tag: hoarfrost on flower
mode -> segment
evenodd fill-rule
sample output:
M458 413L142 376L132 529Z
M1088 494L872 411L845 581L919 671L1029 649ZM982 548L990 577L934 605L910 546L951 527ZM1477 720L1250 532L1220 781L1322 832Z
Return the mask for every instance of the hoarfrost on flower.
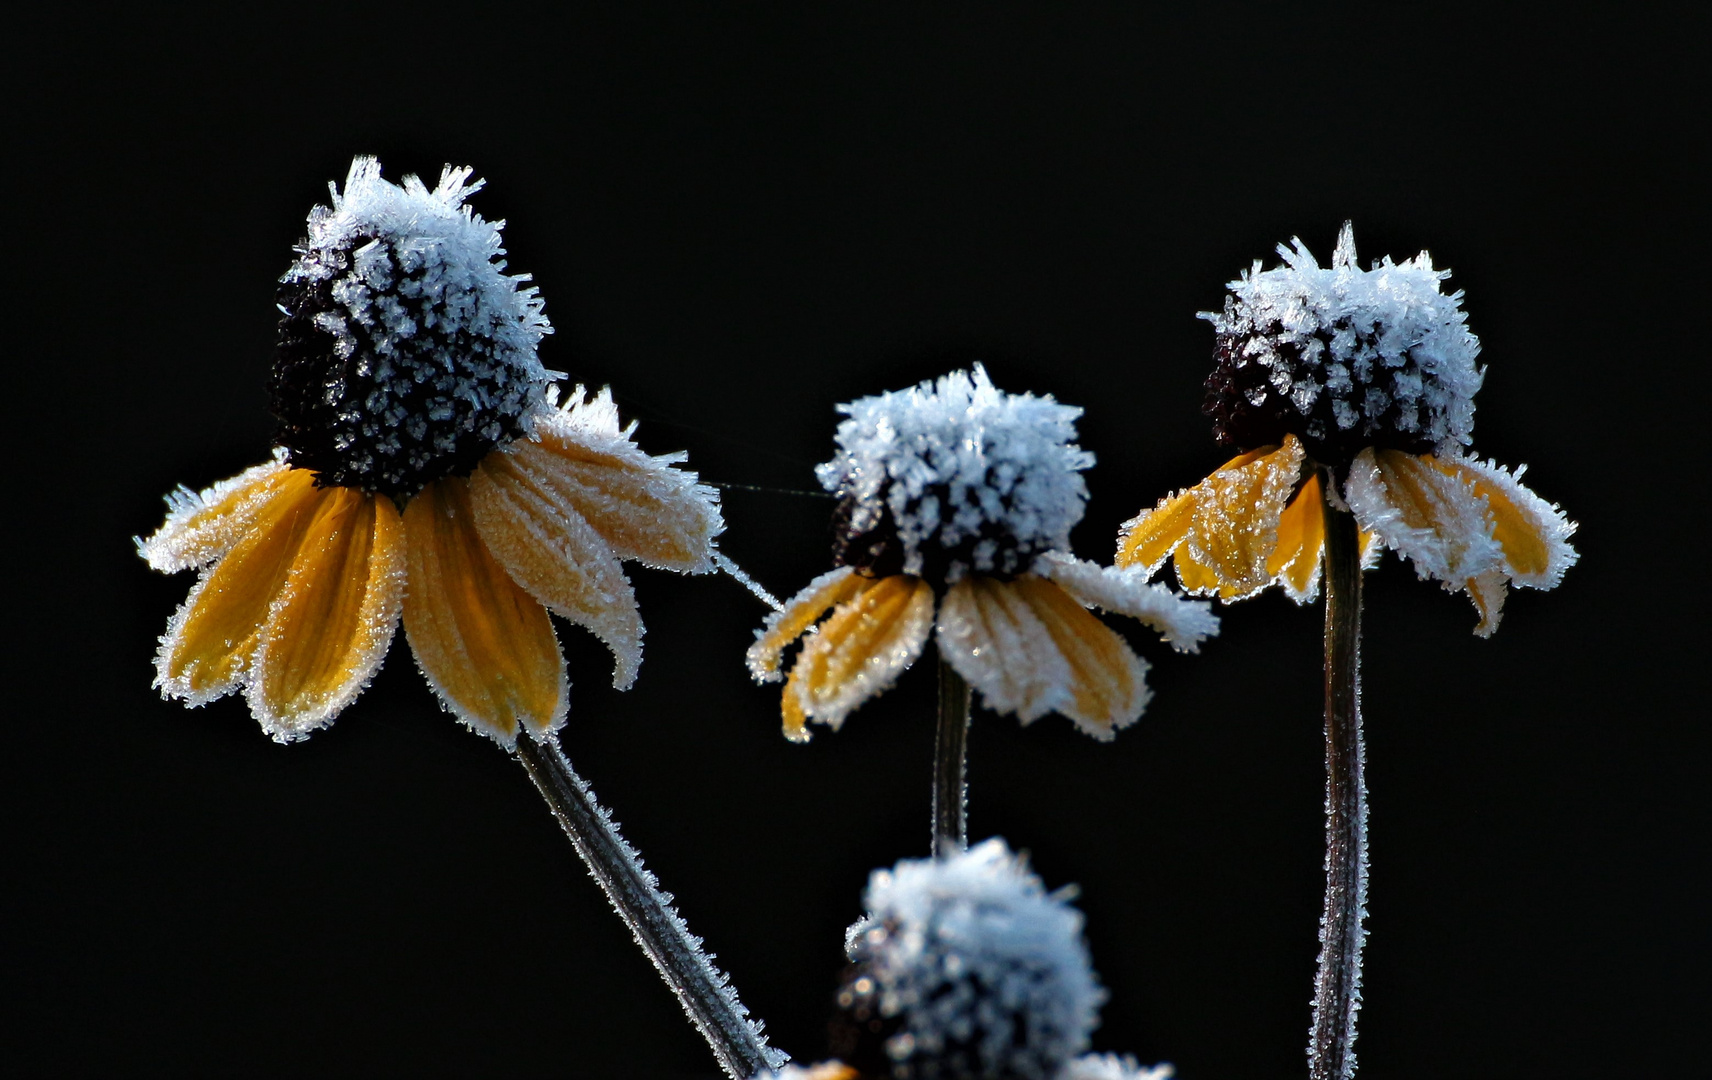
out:
M1160 1064L1150 1067L1142 1067L1132 1056L1102 1055L1086 1055L1071 1062L1058 1076L1057 1080L1168 1080L1175 1076L1174 1066L1167 1064Z
M1053 1077L1085 1048L1105 995L1096 980L1082 935L1083 918L1061 893L1047 893L1038 877L997 838L945 859L906 860L872 875L864 898L870 914L847 931L847 952L873 986L880 1016L901 1021L886 1048L893 1061L933 1062L936 1073L923 1068L921 1075Z
M1200 313L1217 330L1216 368L1208 383L1207 409L1220 441L1244 449L1279 444L1286 431L1300 435L1316 459L1345 462L1364 446L1383 445L1420 453L1435 449L1446 452L1471 442L1475 397L1484 377L1475 361L1481 347L1460 306L1462 293L1440 291L1450 272L1435 269L1427 252L1399 264L1386 257L1364 272L1357 265L1351 224L1342 227L1330 267L1321 267L1299 238L1277 248L1284 265L1264 271L1260 261L1230 284L1223 311Z
M968 573L1024 573L1039 553L1069 547L1069 530L1082 517L1087 491L1079 472L1093 464L1093 456L1074 444L1074 422L1083 410L1030 394L1010 394L997 389L979 363L969 372L955 372L909 389L868 397L838 407L850 418L838 425L838 455L816 469L822 485L845 499L845 561L862 567L889 560L895 563L879 572L924 575L954 582Z

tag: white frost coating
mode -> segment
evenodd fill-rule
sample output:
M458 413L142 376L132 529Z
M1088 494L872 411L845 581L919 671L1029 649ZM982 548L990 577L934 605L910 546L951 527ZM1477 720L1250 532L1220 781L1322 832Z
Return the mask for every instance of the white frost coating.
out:
M776 682L784 678L779 666L783 649L804 633L815 633L813 625L832 604L839 585L856 574L852 567L840 566L819 575L783 605L775 605L775 610L755 633L756 640L746 651L746 662L752 677L757 683ZM780 633L781 624L790 623L785 633Z
M1493 521L1485 498L1476 493L1471 483L1424 465L1412 472L1421 481L1419 490L1428 499L1432 520L1418 525L1409 522L1389 489L1376 453L1371 448L1356 456L1343 486L1343 495L1362 530L1373 533L1384 546L1410 559L1420 579L1434 578L1453 591L1463 588L1466 580L1503 567L1503 551L1493 538Z
M946 859L906 860L871 875L864 899L869 914L847 931L847 953L877 985L879 1014L904 1020L887 1047L894 1058L928 1062L955 1052L966 1056L968 1074L1053 1078L1086 1046L1105 996L1096 979L1082 934L1083 918L1061 892L1048 894L1037 876L996 837Z
M1306 435L1320 439L1336 434L1311 415L1322 394L1330 395L1336 429L1364 435L1393 429L1416 435L1445 451L1470 443L1475 397L1485 374L1474 362L1481 348L1477 337L1466 329L1461 290L1445 295L1439 288L1450 272L1434 269L1427 251L1398 265L1388 256L1365 272L1357 267L1352 226L1347 222L1340 232L1330 268L1322 268L1298 237L1277 249L1285 265L1264 271L1260 261L1230 284L1224 312L1199 312L1219 333L1242 339L1243 361L1268 368L1268 384L1307 420Z
M1164 1063L1149 1067L1140 1066L1133 1056L1103 1055L1086 1055L1071 1062L1058 1075L1057 1080L1168 1080L1175 1076L1174 1066Z
M942 601L936 637L940 654L981 696L982 703L994 712L1014 714L1025 725L1048 713L1073 707L1073 670L1038 617L1004 585L984 586L968 578L951 587Z
M784 605L772 594L728 556L716 549L713 553L713 562L718 569L734 579L759 600L771 608L774 613L783 613Z
M856 504L849 531L859 534L878 525L889 508L904 548L904 572L918 574L923 570L923 545L933 543L949 551L969 544L969 555L953 558L947 579L954 582L965 573L1014 573L1026 568L1029 555L1069 545L1068 532L1083 515L1087 491L1079 472L1093 464L1094 457L1074 444L1074 422L1083 410L1030 394L1009 394L995 388L983 367L977 363L971 372L956 372L902 391L867 397L837 408L850 417L837 427L838 455L816 469L826 490L854 497ZM995 531L1010 542L994 543Z
M1187 600L1162 585L1148 582L1149 570L1139 565L1127 568L1105 567L1058 552L1050 552L1037 559L1036 571L1059 585L1085 606L1133 617L1158 631L1176 650L1196 654L1202 641L1218 634L1219 621L1208 602Z
M1510 581L1521 586L1542 589L1553 589L1561 580L1565 572L1578 561L1579 555L1568 542L1579 526L1570 521L1559 506L1540 497L1519 482L1527 469L1526 465L1518 466L1513 473L1497 463L1459 455L1451 459L1456 464L1478 475L1511 501L1547 549L1547 565L1539 572L1520 571L1506 556L1507 571Z
M254 490L262 480L288 469L283 448L275 448L273 461L254 467L196 493L182 485L166 497L169 515L161 527L146 540L133 538L139 555L156 571L170 573L209 566L225 555L248 532L258 510L274 495L271 490ZM238 497L236 506L212 513L225 499Z

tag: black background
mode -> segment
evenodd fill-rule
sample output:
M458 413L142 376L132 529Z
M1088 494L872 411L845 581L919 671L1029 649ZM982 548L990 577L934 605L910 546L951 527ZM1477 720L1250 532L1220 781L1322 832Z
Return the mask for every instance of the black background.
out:
M1462 289L1488 365L1475 443L1579 519L1581 561L1556 593L1515 593L1495 639L1473 638L1473 609L1391 560L1368 578L1366 664L1374 878L1360 1059L1373 1077L1687 1075L1703 1069L1708 906L1704 622L1705 239L1688 157L1706 133L1687 25L1637 5L1581 19L1416 5L1379 18L1303 5L1017 9L973 4L923 8L700 6L523 11L234 5L197 15L68 13L12 31L6 293L12 638L6 711L8 1071L26 1073L711 1075L711 1059L579 866L515 762L441 713L403 648L333 728L289 749L268 742L236 699L190 713L149 690L154 640L192 580L151 575L132 552L176 483L201 487L266 457L273 288L308 212L358 152L379 154L390 178L469 162L490 184L473 205L506 220L513 268L534 273L557 329L544 363L614 392L651 451L687 448L706 479L806 489L831 447L834 404L984 359L999 385L1085 406L1080 442L1098 455L1077 553L1109 560L1118 523L1222 461L1198 409L1212 335L1193 313L1220 305L1223 282L1297 233L1323 258L1348 217L1363 257L1429 250ZM1179 657L1136 630L1157 696L1142 722L1101 746L1052 716L1028 728L982 712L972 734L972 830L1028 850L1048 885L1079 882L1095 961L1111 994L1095 1047L1175 1062L1187 1080L1301 1075L1321 878L1318 613L1271 595L1226 611L1223 634L1198 657ZM740 656L765 610L731 581L636 571L649 643L638 687L618 695L593 637L561 628L575 688L564 744L786 1050L815 1059L842 945L868 870L926 850L931 666L804 748L779 738L776 690L750 686ZM826 502L732 491L723 548L781 594L826 568Z

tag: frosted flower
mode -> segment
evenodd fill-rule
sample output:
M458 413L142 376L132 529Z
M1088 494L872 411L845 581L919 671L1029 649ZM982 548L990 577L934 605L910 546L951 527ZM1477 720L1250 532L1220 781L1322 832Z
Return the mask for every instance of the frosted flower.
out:
M714 493L676 465L684 455L650 456L637 448L607 391L588 397L579 386L562 408L534 349L549 328L534 290L501 273L499 228L464 207L469 169L447 169L435 191L409 176L401 188L381 179L374 159L356 158L342 193L312 213L298 259L282 280L279 345L271 375L271 397L281 425L274 459L197 494L183 489L169 497L168 520L138 551L158 571L200 570L200 579L161 637L155 686L194 707L241 690L265 732L285 743L326 725L360 693L380 665L401 619L418 665L444 705L470 727L511 746L521 723L543 733L563 724L570 685L549 612L590 629L614 652L614 685L628 688L640 662L643 627L621 559L688 572L712 570L712 539L723 527Z
M1160 1064L1150 1067L1143 1067L1131 1056L1105 1055L1086 1055L1070 1063L1058 1076L1058 1080L1168 1080L1175 1076L1174 1066L1167 1064Z
M835 568L814 580L765 623L746 658L757 682L780 680L782 652L799 637L807 637L783 689L782 712L786 737L805 741L809 719L837 728L851 711L888 687L918 658L932 633L943 657L995 711L1013 713L1026 723L1055 710L1100 739L1138 718L1148 699L1144 662L1087 607L1140 618L1182 651L1192 651L1218 627L1206 604L1186 601L1137 572L1100 567L1068 555L1068 533L1082 515L1087 491L1079 473L1094 460L1072 442L1078 410L1048 398L1002 393L979 366L910 388L842 405L836 458L817 469L821 483L842 499L835 521Z
M1488 637L1497 627L1508 584L1553 588L1578 557L1568 541L1576 526L1557 508L1518 483L1521 475L1467 453L1482 370L1474 365L1479 340L1465 327L1459 293L1444 295L1438 285L1449 273L1433 269L1426 252L1399 266L1387 258L1366 272L1356 268L1352 226L1343 226L1330 269L1320 268L1299 240L1280 250L1286 265L1262 272L1258 265L1231 285L1223 314L1203 313L1218 333L1206 408L1220 441L1244 451L1193 487L1174 493L1123 526L1115 563L1151 574L1170 558L1186 591L1234 602L1276 584L1300 604L1318 595L1323 540L1323 504L1348 505L1362 531L1364 562L1386 547L1411 560L1419 574L1470 594L1480 618L1475 633Z
M906 860L871 875L864 899L868 914L848 930L846 946L852 965L837 999L842 1016L840 1056L864 1071L903 1077L1054 1077L1086 1047L1105 995L1096 978L1082 934L1083 916L1068 903L1066 892L1048 894L1026 863L995 838L943 859Z

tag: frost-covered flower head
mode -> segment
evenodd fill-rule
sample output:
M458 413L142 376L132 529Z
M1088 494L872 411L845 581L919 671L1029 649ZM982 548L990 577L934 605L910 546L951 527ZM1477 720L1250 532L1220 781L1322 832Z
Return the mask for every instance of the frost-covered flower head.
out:
M1079 473L1095 460L1073 442L1080 408L1058 404L1053 398L997 390L980 363L970 372L955 372L905 390L863 398L838 408L849 417L837 429L838 454L816 470L823 487L841 496L834 560L876 576L907 573L950 585L968 573L1012 575L1026 571L1041 552L1068 549L1070 531L1083 515L1087 489Z
M590 396L579 385L561 406L534 349L547 327L536 292L502 273L498 230L461 204L480 184L465 184L471 170L447 168L433 193L412 176L400 188L381 179L374 159L357 157L331 208L318 207L280 294L284 318L271 388L281 427L273 460L196 493L180 488L159 531L137 547L150 566L165 573L196 568L201 577L160 638L155 686L194 707L242 691L262 728L280 742L298 740L327 724L357 697L381 664L401 622L418 666L448 711L508 747L523 726L540 735L564 724L570 683L551 617L557 615L598 635L614 653L613 685L628 689L641 662L643 625L623 559L696 574L714 569L713 539L723 528L715 493L678 465L683 454L652 456L638 448L607 390Z
M805 639L783 690L781 711L786 737L807 740L809 719L837 728L855 708L884 690L919 657L931 633L942 656L993 710L1015 714L1025 723L1056 710L1101 740L1139 717L1149 697L1143 660L1086 609L1096 607L1142 620L1182 651L1193 651L1218 628L1207 608L1147 582L1147 574L1101 567L1071 556L1068 533L1082 515L1087 490L1080 474L1094 459L1074 444L1076 409L1043 397L999 391L979 365L903 391L883 394L838 407L850 417L838 427L839 454L817 470L822 484L843 497L835 521L834 569L811 582L769 619L746 656L756 682L779 681L784 650Z
M414 175L397 185L381 178L378 160L360 156L353 161L343 191L329 184L332 205L314 207L297 258L281 280L277 301L282 317L270 385L271 407L280 420L278 439L293 466L313 470L321 481L406 499L440 476L467 474L493 446L524 433L527 414L539 407L551 377L535 356L538 342L551 329L529 275L505 275L499 222L487 222L464 203L484 182L468 182L472 169L446 167L432 192Z
M1282 443L1287 434L1300 438L1312 456L1325 463L1346 464L1368 446L1419 454L1436 449L1446 451L1469 444L1483 371L1474 364L1481 344L1466 327L1460 291L1447 294L1440 289L1449 272L1434 269L1427 251L1398 265L1387 256L1364 271L1357 267L1352 225L1347 222L1340 232L1329 269L1320 266L1299 238L1277 248L1285 265L1262 271L1260 261L1230 284L1222 313L1200 313L1216 330L1215 369L1207 381L1206 411L1221 444L1244 450Z
M1498 625L1508 585L1552 589L1578 557L1568 541L1576 527L1559 508L1520 484L1521 473L1467 453L1483 370L1474 366L1479 342L1465 327L1460 292L1444 295L1426 252L1398 266L1387 257L1365 272L1356 268L1352 228L1345 223L1330 269L1320 268L1299 241L1284 249L1285 266L1262 272L1259 264L1233 284L1223 314L1203 313L1218 333L1206 408L1220 440L1243 451L1197 484L1163 499L1122 526L1115 563L1150 575L1170 559L1185 590L1234 602L1276 585L1299 604L1315 598L1321 578L1326 506L1351 510L1359 525L1364 566L1391 549L1449 590L1468 592L1480 617L1475 633L1488 637Z
M842 1059L866 1072L889 1070L895 1077L1010 1078L1045 1080L1055 1076L1086 1048L1105 995L1097 981L1082 934L1083 918L1063 892L1049 894L1024 862L996 837L949 858L901 861L894 869L874 871L864 897L868 914L847 933L847 951L854 965L839 998L840 1008L857 1031L881 1036L838 1051Z

